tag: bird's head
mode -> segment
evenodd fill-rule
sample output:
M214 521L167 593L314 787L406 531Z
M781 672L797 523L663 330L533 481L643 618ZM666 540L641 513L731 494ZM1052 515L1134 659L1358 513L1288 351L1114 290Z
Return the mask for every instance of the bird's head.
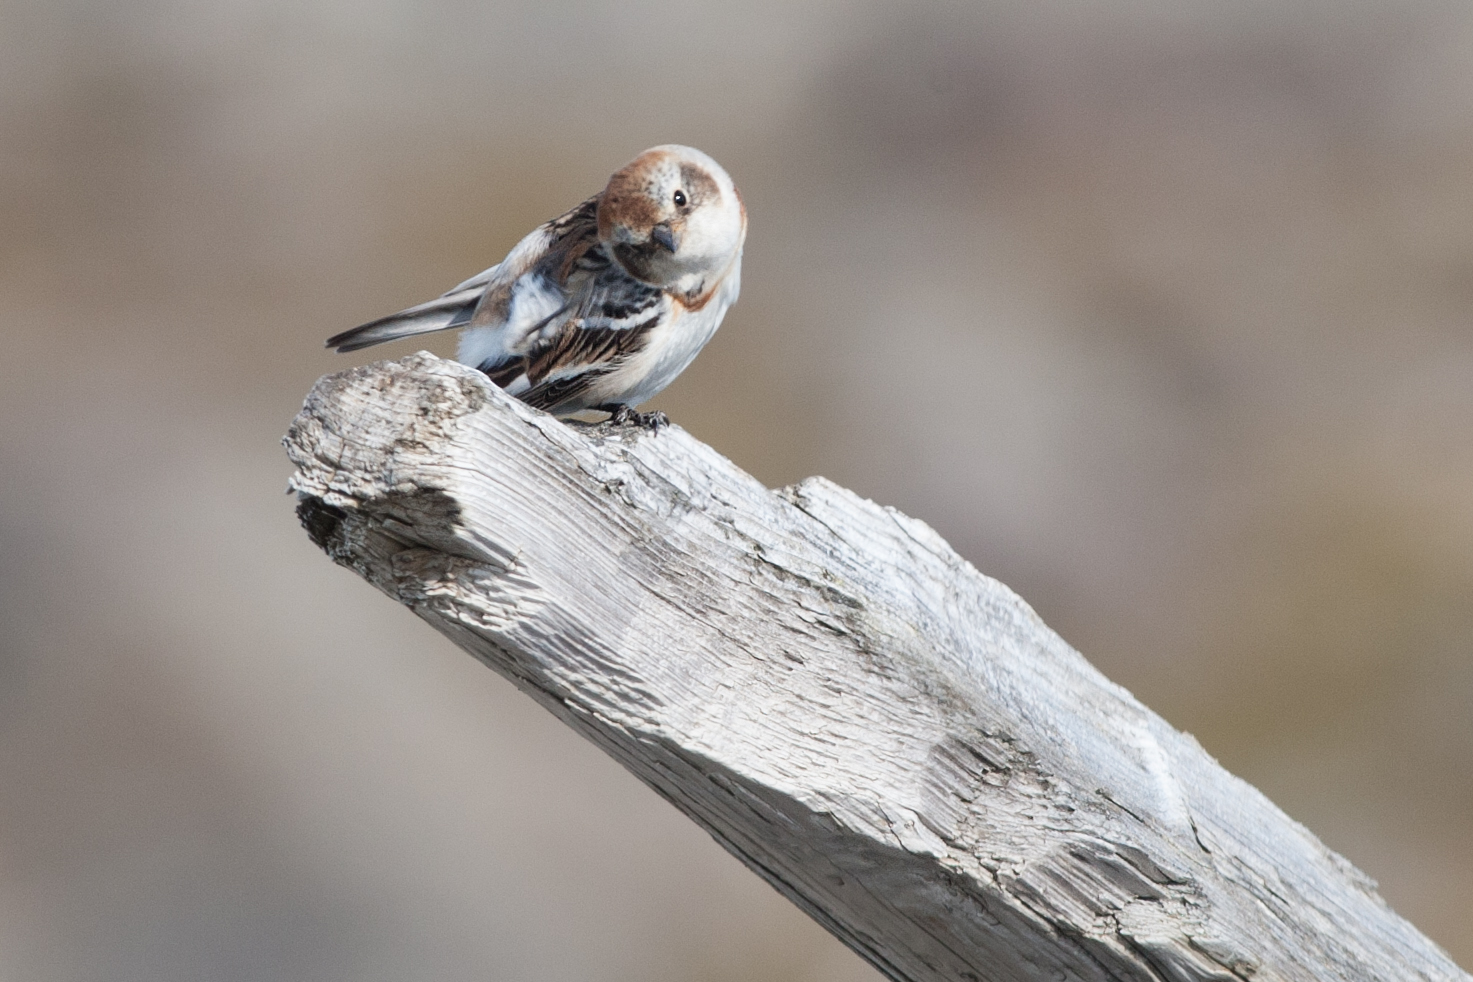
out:
M617 262L635 279L676 292L699 293L704 282L724 274L740 251L746 234L746 215L739 193L727 172L713 159L697 149L678 145L662 145L645 151L611 177L598 205L598 234Z

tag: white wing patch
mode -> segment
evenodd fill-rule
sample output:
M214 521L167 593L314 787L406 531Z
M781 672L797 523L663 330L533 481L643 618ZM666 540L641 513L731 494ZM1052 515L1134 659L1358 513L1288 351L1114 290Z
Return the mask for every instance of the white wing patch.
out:
M486 370L502 364L525 353L528 341L566 306L566 298L562 290L542 276L534 273L522 276L513 286L507 307L507 315L502 323L469 329L462 333L458 349L458 361Z

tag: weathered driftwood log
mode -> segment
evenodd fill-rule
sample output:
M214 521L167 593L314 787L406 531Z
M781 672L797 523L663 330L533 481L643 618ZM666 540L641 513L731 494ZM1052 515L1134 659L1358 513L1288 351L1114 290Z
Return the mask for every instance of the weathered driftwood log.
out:
M472 370L424 353L323 378L286 436L302 520L313 540L592 739L893 980L1465 980L1469 977L1379 898L1371 881L1071 650L1017 595L963 561L927 526L818 478L772 492L685 432L563 424L508 397Z

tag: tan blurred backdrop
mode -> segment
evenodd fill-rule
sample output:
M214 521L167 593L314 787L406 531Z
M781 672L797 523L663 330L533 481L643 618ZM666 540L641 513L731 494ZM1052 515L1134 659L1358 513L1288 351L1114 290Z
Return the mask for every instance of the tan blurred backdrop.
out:
M0 980L873 980L877 977L655 796L408 614L321 556L295 525L278 438L316 377L361 360L324 353L327 334L427 297L497 260L522 233L597 189L610 171L650 143L691 142L719 158L741 184L752 216L742 299L713 343L657 405L772 486L818 472L930 522L982 570L1014 586L1085 655L1377 879L1392 905L1473 968L1473 7L1451 0L1152 0L894 4L874 0L490 4L456 0L0 0Z

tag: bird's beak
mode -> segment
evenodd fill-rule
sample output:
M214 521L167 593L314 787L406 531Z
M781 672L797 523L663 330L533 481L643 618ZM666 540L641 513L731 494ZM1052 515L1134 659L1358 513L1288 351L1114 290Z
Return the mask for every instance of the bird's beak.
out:
M662 222L653 226L651 233L651 239L660 246L672 253L677 251L679 244L679 237L672 229L668 222Z

